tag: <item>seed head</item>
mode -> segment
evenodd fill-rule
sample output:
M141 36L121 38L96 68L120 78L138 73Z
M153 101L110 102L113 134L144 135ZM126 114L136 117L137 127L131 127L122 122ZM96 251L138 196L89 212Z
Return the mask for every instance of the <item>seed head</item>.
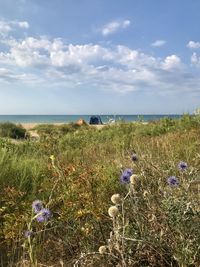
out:
M143 195L144 197L148 197L146 196L150 193L146 190L144 190Z
M98 250L100 254L105 254L107 251L107 247L105 246L100 246Z
M109 216L113 218L117 216L119 213L119 211L117 207L115 206L111 206L108 210L108 212Z
M136 174L132 174L130 178L130 182L131 184L135 184L138 177Z
M121 198L120 194L113 194L111 198L112 203L115 204L120 204L121 202Z

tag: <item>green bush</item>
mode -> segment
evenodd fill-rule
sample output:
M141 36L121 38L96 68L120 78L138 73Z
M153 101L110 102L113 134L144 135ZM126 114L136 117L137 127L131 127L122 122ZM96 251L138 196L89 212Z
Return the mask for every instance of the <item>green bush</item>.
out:
M3 137L18 139L23 139L27 137L27 134L26 129L25 129L19 124L20 125L15 125L15 124L8 122L4 122L6 123L0 123L0 136Z

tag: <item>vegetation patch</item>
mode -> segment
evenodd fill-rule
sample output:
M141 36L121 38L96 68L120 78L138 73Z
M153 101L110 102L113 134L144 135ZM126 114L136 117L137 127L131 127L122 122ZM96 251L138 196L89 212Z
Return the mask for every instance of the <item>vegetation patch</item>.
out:
M19 124L17 125L13 123L7 122L3 123L0 123L0 137L3 137L17 139L24 139L28 137L27 133L26 129L25 129Z
M200 212L199 208L200 164L199 148L200 142L199 116L186 116L179 120L164 120L147 124L129 123L122 123L97 130L92 127L80 127L74 130L61 133L53 127L54 134L45 132L37 142L30 140L15 144L4 138L0 139L0 261L2 267L25 266L107 266L139 267L153 266L158 267L183 266L200 267L200 254L199 250L200 238Z

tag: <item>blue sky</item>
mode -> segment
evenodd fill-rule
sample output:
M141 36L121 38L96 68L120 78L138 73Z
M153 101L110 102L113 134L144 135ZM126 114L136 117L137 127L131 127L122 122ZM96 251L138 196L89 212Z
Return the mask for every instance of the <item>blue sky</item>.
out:
M200 33L199 29L200 19L199 13L200 7L200 0L152 0L10 0L0 0L0 114L90 114L94 113L103 114L158 114L192 112L200 105Z

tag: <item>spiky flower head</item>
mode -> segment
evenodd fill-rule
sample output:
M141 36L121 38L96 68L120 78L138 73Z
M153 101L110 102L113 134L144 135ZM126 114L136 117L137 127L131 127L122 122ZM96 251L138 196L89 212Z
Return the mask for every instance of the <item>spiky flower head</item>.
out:
M42 202L39 200L35 200L34 202L33 200L32 207L33 209L36 214L40 212L43 208Z
M188 164L185 162L181 161L178 165L178 168L182 171L186 170L188 168Z
M134 162L138 160L138 157L136 153L133 153L131 157L132 161L134 161Z
M121 175L120 178L121 183L126 184L130 183L130 178L133 173L133 170L131 169L125 169Z
M49 209L45 208L43 208L39 213L37 217L36 218L38 222L44 222L49 221L47 220L51 217L51 213Z
M108 209L108 213L110 217L115 218L119 213L119 211L117 207L116 206L112 206Z
M170 186L175 187L179 185L179 181L178 181L177 177L173 176L169 176L171 177L168 177L167 182Z
M25 231L24 235L27 239L29 237L34 233L32 231L28 230L26 231Z
M107 247L105 246L100 246L98 250L100 254L105 254L107 251Z
M120 194L113 194L111 198L112 203L115 204L120 204L121 202L121 198Z

